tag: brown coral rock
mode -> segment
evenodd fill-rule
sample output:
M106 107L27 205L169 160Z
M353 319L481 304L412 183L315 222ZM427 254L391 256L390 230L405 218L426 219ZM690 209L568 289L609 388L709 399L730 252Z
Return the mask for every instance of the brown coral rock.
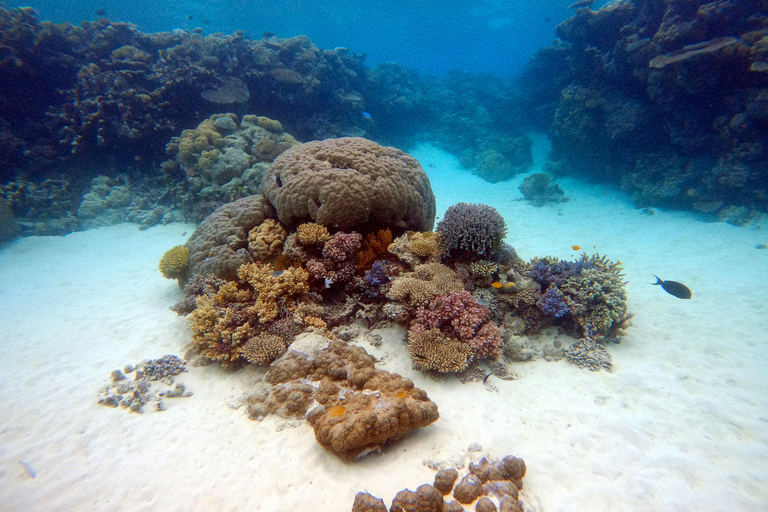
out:
M397 493L390 508L390 512L442 512L444 503L441 493L429 484L422 484L415 492L405 489Z
M255 227L263 223L265 219L274 217L274 210L266 199L260 195L253 195L224 205L218 208L201 223L185 244L190 250L187 278L197 275L212 274L223 279L234 280L237 268L244 263L251 263L253 260L247 250L248 242L248 233Z
M372 231L374 227L390 226L401 232L405 230L424 231L432 229L436 212L435 199L427 176L416 159L395 148L381 146L364 138L348 137L311 142L289 149L276 158L262 182L262 192L275 207L280 221L291 226L310 220L336 230L351 230Z
M376 498L368 493L362 492L358 492L355 497L352 512L387 512L387 509L383 501L383 500Z
M454 491L454 496L459 503L466 504L471 503L481 495L482 491L482 483L478 477L473 474L469 474L462 479L456 487Z
M282 251L285 240L287 236L287 231L279 222L273 219L265 219L262 223L250 231L248 237L248 245L250 253L255 260L262 262L266 262L277 257Z

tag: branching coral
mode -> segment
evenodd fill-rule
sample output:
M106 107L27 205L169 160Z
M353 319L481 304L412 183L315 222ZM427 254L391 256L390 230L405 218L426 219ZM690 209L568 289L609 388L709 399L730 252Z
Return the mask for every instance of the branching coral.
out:
M435 371L442 373L460 372L466 369L473 360L474 356L472 349L468 344L445 337L439 329L430 329L422 332L408 333L408 346L414 368L418 370Z
M312 222L300 224L296 230L298 242L302 245L306 246L321 245L330 239L330 235L326 227L322 225Z
M494 358L500 355L503 344L498 327L493 322L489 320L490 312L488 308L479 304L475 298L468 292L463 290L451 292L444 296L439 296L432 299L427 307L419 307L416 311L416 320L409 330L409 334L414 334L437 328L445 335L468 344L477 359Z
M375 234L371 233L366 236L359 254L359 267L362 271L370 269L374 262L378 259L385 257L388 253L388 248L392 242L392 234L389 228L380 230Z
M258 295L255 303L249 311L258 315L259 322L263 323L270 322L278 317L278 300L309 291L308 282L309 273L301 268L292 267L282 271L273 271L271 267L257 263L242 265L238 270L238 277L244 282L248 283Z
M425 305L436 296L446 295L450 292L464 290L463 285L457 278L455 272L444 265L437 263L431 263L415 266L415 272L397 277L393 281L387 295L389 299L406 302L413 307Z
M570 314L576 318L583 331L583 335L595 339L600 339L609 333L614 323L620 323L626 312L626 294L624 290L624 282L619 272L612 272L595 268L583 271L579 274L568 279L562 289L564 293L570 297L571 310Z
M475 256L489 257L501 243L506 234L506 224L502 216L492 207L484 204L458 203L448 208L437 227L437 231L441 234L443 247L450 256L459 253L470 253Z
M359 233L343 233L339 232L334 235L324 244L322 254L324 258L314 258L308 261L306 266L313 277L325 280L328 285L336 283L346 283L352 279L358 269L358 254L361 245L362 237Z
M284 339L275 335L262 333L257 336L250 339L246 342L242 348L242 356L251 363L263 366L269 364L283 354L287 350L287 345Z

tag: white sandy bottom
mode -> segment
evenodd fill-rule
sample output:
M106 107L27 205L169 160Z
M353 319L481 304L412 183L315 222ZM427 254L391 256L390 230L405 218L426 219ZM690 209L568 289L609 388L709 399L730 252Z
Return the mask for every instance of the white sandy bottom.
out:
M162 279L156 265L164 250L184 242L195 227L177 224L140 231L128 224L68 236L21 239L0 251L0 303L4 325L0 345L0 511L93 510L239 510L350 511L356 491L365 490L389 503L398 490L432 482L434 474L422 461L464 461L511 454L525 459L528 469L522 498L528 511L761 510L768 501L768 395L766 301L768 252L754 248L768 239L762 231L703 222L686 214L661 212L649 217L632 208L622 196L606 189L560 180L572 202L536 209L518 200L520 178L492 186L457 168L454 160L428 146L413 151L430 175L440 211L458 201L491 203L507 218L510 242L524 259L545 255L574 258L573 243L624 262L633 326L620 344L610 346L615 373L582 371L564 361L521 363L511 367L520 379L463 385L454 379L436 382L411 370L402 329L384 330L381 348L365 347L382 360L380 367L411 377L438 404L441 418L384 453L346 464L319 446L309 425L270 418L258 423L226 405L260 381L264 371L253 367L232 373L215 366L193 368L178 377L195 396L168 400L169 410L140 415L96 405L96 392L115 368L172 353L181 355L190 335L186 321L167 308L182 296L175 282ZM694 300L681 301L652 286L652 273L684 282L694 290ZM484 448L480 454L466 451L475 441ZM34 479L19 461L24 461L37 473Z

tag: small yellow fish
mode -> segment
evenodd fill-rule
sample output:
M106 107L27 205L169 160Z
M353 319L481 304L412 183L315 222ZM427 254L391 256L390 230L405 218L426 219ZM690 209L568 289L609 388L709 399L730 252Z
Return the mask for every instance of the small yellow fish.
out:
M580 250L580 246L576 245L573 245L572 248L575 252L576 251Z
M497 289L500 289L504 286L499 282L495 282L491 284L491 286Z

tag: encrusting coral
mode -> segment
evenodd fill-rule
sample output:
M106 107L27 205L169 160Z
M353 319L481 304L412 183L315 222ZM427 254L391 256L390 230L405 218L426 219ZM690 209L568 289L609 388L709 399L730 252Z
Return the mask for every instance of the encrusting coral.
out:
M363 138L347 137L309 142L288 150L275 159L269 171L262 180L262 192L276 208L278 219L288 227L312 220L334 230L356 230L369 233L376 228L388 227L401 232L409 229L419 231L432 229L436 210L435 199L426 174L414 158L395 148L385 147Z
M190 251L188 247L182 246L175 246L164 253L159 263L159 269L162 275L168 279L182 279L189 265L190 255Z
M375 368L375 359L362 348L332 340L324 349L306 353L292 350L273 363L264 380L272 387L249 398L248 410L250 418L259 419L272 412L291 417L306 417L315 432L316 439L323 447L347 460L355 460L395 442L408 432L433 423L439 416L436 405L429 399L424 391L415 387L410 379ZM313 402L320 404L308 411Z

